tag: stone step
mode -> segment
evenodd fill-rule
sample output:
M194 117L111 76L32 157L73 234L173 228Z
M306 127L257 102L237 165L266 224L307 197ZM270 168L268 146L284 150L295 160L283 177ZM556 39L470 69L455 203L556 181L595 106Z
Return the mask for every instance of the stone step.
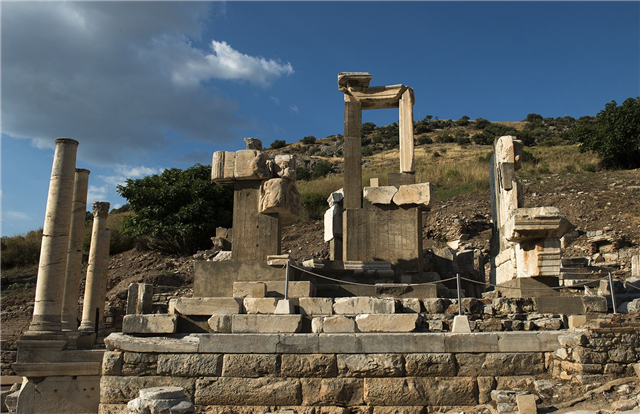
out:
M302 325L302 315L232 315L231 328L232 333L293 333L300 332Z
M220 314L233 314L242 313L242 300L234 298L179 298L170 300L169 305L169 314L180 314L190 316L208 316Z
M254 281L250 282L233 282L233 295L235 298L258 297L269 297L280 298L284 297L285 289L285 281ZM288 297L293 298L308 297L315 296L315 287L313 283L309 281L290 281L288 287ZM264 295L260 296L262 290L265 289Z

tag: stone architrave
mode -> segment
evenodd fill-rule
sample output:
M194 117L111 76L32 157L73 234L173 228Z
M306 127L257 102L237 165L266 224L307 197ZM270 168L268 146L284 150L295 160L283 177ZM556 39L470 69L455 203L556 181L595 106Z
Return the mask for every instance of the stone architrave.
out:
M414 99L412 89L408 88L403 93L401 98L399 101L399 147L400 169L400 173L414 173L414 138L413 115L413 109Z
M75 167L78 142L67 138L58 138L56 142L45 217L35 296L34 311L28 334L51 333L57 333L61 331L62 302L64 294L67 257L75 175Z
M386 205L391 204L394 197L398 191L397 187L391 186L377 186L373 187L365 187L363 191L364 199L373 204L384 204Z
M61 320L62 324L62 330L67 331L76 331L78 327L77 320L79 289L81 278L82 247L85 227L86 205L87 201L89 170L83 169L76 169L75 175L73 196L72 215L66 271L64 292L63 297L63 308Z
M398 206L413 205L420 206L426 208L430 208L433 200L434 185L430 183L417 183L419 184L401 185L398 189L393 198L393 202Z
M234 179L235 163L235 153L228 151L217 151L213 153L212 164L211 180L219 184L225 184L232 183Z
M104 305L105 295L101 296L102 284L101 277L105 274L102 270L104 262L105 251L108 256L108 240L106 247L104 235L106 231L106 223L110 204L107 202L93 202L93 224L86 281L81 325L78 329L82 332L93 332L97 329L97 325L101 316L100 309L104 309Z

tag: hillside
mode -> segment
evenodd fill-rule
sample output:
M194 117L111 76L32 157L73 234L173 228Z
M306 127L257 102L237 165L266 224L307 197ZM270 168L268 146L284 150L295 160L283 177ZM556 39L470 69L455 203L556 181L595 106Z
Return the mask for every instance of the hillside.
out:
M598 171L598 158L592 154L579 152L574 145L539 145L527 148L522 170L517 173L525 187L525 206L556 206L576 226L578 238L564 253L568 258L590 254L585 232L607 229L616 233L625 244L637 247L640 243L640 170ZM425 248L439 247L466 237L462 244L479 248L488 253L491 217L488 178L488 163L492 146L463 141L427 143L424 138L416 148L416 165L418 181L436 183L436 202L431 211L424 213L423 236ZM155 252L139 252L134 249L110 256L107 309L122 309L126 300L126 288L130 282L145 282L178 288L181 294L190 295L193 262L191 258L168 257ZM1 330L3 351L12 349L21 331L27 327L32 313L37 267L33 265L2 272L2 297ZM330 153L325 147L339 148L339 135L318 140L311 144L296 143L271 151L297 153L303 165L311 171L320 163L328 163L330 168L315 179L302 180L297 183L302 194L319 193L324 197L342 186L342 159L337 152ZM323 223L315 220L302 220L282 230L282 249L296 259L328 258L328 246L323 241ZM386 173L398 171L397 148L387 148L385 142L375 143L376 127L362 139L372 139L363 147L371 149L371 154L363 157L363 186L372 177L379 177L381 186L386 184ZM444 131L454 137L460 130L472 138L479 133L472 125L454 125L447 129L428 131L417 136L417 142L422 136L437 142ZM522 131L526 130L526 122L512 123L493 123ZM121 214L113 214L114 224L123 220Z

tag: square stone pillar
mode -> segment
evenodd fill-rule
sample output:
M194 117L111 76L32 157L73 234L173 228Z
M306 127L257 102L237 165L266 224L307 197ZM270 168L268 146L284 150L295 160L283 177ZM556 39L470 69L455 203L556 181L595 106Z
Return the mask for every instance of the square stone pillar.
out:
M362 182L361 159L361 139L362 107L361 102L354 100L350 95L345 95L345 121L344 144L344 209L358 209L362 208Z

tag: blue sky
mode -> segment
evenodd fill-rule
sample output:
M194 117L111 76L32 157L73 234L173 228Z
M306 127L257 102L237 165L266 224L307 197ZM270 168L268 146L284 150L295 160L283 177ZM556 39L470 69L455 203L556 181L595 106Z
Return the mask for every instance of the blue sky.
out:
M77 167L91 169L89 201L110 201L113 207L125 203L114 191L118 183L173 167L186 168L198 162L209 165L213 151L243 149L242 137L260 137L266 146L276 138L294 142L309 134L321 137L343 132L343 96L337 89L337 73L344 71L367 71L373 75L372 86L402 83L415 89L414 118L418 120L429 114L442 118L481 117L494 121L521 120L533 111L546 117L595 115L607 102L640 96L640 2L180 2L2 2L1 97L1 235L13 235L42 227L55 137L70 137L79 141ZM365 111L363 121L383 125L397 121L397 110Z

